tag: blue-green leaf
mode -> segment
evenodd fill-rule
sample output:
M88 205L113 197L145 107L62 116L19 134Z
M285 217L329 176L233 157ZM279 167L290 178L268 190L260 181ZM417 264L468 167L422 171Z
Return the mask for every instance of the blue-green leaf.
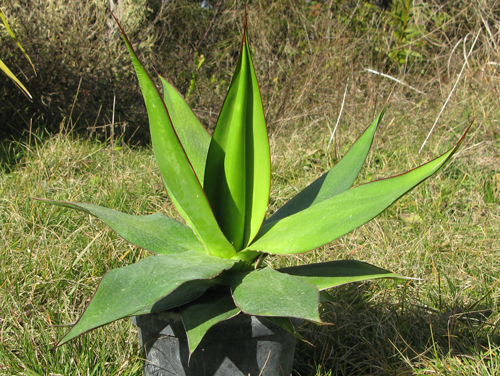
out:
M83 314L72 329L65 335L58 345L62 344L88 331L121 318L135 314L170 294L183 284L190 281L216 278L222 271L233 267L234 261L214 257L193 251L187 251L181 253L148 257L134 264L109 271L102 279L94 296Z
M205 279L201 280L195 280L186 282L165 297L131 314L134 316L158 312L169 310L191 302L199 298L206 292L208 288L212 287L215 283L213 279Z
M245 33L242 44L240 56L234 76L218 120L210 146L207 159L204 188L218 222L223 232L237 250L242 249L255 237L264 219L269 199L270 185L270 153L265 118L260 93L252 62L247 38Z
M235 305L228 290L226 294L222 293L210 292L206 293L203 297L188 305L182 308L180 312L183 323L185 327L188 339L189 350L192 354L206 333L211 327L220 322L228 319L236 315L241 312Z
M340 260L330 262L310 264L278 269L277 271L295 276L306 282L313 284L320 290L324 290L330 288L349 283L384 278L407 279L412 279L391 272L366 263L354 260Z
M250 315L263 316L290 317L300 318L316 322L320 322L318 310L319 298L319 291L317 287L294 276L279 272L269 268L264 268L245 273L240 273L232 275L227 278L231 287L232 295L237 307L243 312Z
M267 316L266 319L278 325L285 330L292 334L296 337L298 338L302 338L303 337L299 335L296 330L296 325L293 324L290 317L271 317ZM294 320L300 323L303 321L301 320ZM301 324L297 324L297 328L299 325ZM322 291L321 293L320 291L320 297L321 295Z
M205 249L193 232L191 228L175 220L160 213L156 213L151 215L141 216L131 215L107 208L90 204L57 201L42 199L36 199L41 201L56 205L70 208L82 211L93 215L99 218L109 226L123 238L133 244L154 253L161 254L168 254L193 250L200 252L205 252Z

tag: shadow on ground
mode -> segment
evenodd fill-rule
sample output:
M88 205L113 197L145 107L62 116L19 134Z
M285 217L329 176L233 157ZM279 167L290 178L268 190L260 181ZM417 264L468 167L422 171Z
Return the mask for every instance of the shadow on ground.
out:
M439 363L446 358L476 357L487 348L500 346L500 334L497 326L498 314L485 303L483 305L444 307L440 310L415 303L415 297L406 297L403 301L397 302L385 297L367 300L365 291L370 285L345 286L336 295L336 301L324 307L323 320L334 324L330 326L320 326L313 324L306 324L300 331L305 340L297 344L294 368L294 376L310 376L317 375L318 369L322 370L321 376L332 375L411 375L418 369L431 369L433 364Z

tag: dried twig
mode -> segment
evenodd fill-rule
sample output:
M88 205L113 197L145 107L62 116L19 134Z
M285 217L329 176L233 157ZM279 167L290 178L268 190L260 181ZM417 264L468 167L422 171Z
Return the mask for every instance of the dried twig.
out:
M338 116L336 124L332 133L327 147L327 152L326 150L327 154L329 150L333 141L336 131L340 122L341 116L343 112L346 96L348 88L348 86L347 84L344 93L340 111Z
M203 42L205 38L206 38L212 27L216 17L222 4L223 0L219 0L215 8L215 11L212 20L211 20L209 25L202 38L199 42L195 49L195 54L197 53Z
M447 98L431 129L428 134L421 147L419 150L420 154L425 145L429 139L434 130L436 126L438 121L447 105L459 82L464 70L468 63L468 59L470 56L481 33L481 29L476 36L469 51L465 56L465 61L460 72L459 73L454 85ZM470 34L468 34L464 39L464 49L466 45L467 39Z
M382 76L382 77L387 78L396 82L413 90L421 94L425 95L426 93L421 91L402 81L394 77L384 73L379 72L369 68L365 68L365 71Z

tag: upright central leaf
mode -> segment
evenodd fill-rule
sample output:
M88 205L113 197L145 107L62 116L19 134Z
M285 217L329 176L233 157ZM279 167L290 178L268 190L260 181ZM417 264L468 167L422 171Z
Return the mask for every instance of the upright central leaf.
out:
M238 251L247 246L256 235L264 219L268 203L270 190L270 153L265 118L259 89L249 50L248 41L245 33L243 38L239 61L231 84L217 123L209 149L206 165L204 187L205 191L220 227L227 238Z

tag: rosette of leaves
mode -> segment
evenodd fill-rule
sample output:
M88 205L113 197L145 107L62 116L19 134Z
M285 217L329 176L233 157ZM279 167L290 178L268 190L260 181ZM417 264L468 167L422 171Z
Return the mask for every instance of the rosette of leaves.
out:
M154 254L134 264L112 270L103 276L95 294L80 318L58 344L62 344L88 331L121 318L172 309L179 310L188 336L190 352L194 351L208 329L217 323L239 314L264 316L293 332L291 317L321 323L318 308L319 301L329 298L325 290L347 283L380 278L406 278L386 270L355 260L331 261L272 270L261 262L266 254L289 255L307 252L330 242L374 218L415 186L439 170L457 149L463 138L445 154L421 166L401 175L352 187L366 158L383 111L358 139L337 165L311 184L268 218L266 214L270 194L271 168L269 144L263 107L251 56L245 27L238 63L212 137L207 132L179 93L162 76L163 96L143 67L124 33L123 37L129 51L147 107L154 154L170 198L184 220L185 224L159 213L142 216L136 216L89 204L43 200L50 203L79 210L97 216L127 241Z

